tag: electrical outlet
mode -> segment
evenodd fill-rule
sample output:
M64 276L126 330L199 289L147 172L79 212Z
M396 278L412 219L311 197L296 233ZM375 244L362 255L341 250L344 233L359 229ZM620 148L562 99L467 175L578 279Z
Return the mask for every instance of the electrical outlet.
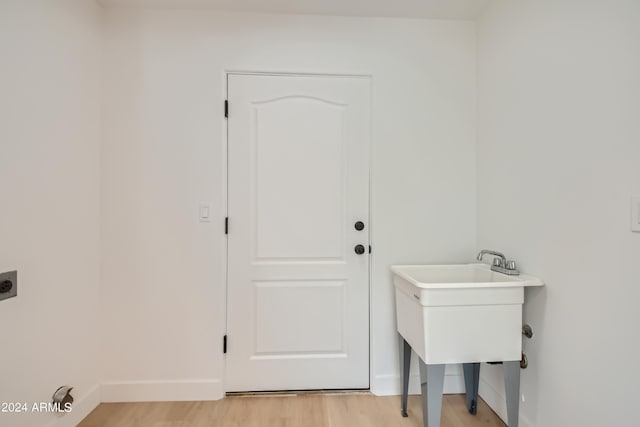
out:
M17 271L12 271L10 272L0 273L0 301L13 297L17 296Z

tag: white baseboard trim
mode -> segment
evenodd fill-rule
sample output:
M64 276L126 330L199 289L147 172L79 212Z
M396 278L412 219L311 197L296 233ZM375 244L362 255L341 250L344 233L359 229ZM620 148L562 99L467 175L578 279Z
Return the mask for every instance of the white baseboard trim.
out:
M506 397L492 386L490 383L481 377L479 385L479 395L507 425L507 416ZM522 427L534 427L532 423L520 413L519 418L519 425Z
M74 400L72 407L72 411L68 413L55 414L56 419L47 424L47 427L75 427L101 403L100 385L95 385L83 396Z
M101 402L137 402L160 401L198 401L217 400L223 398L225 394L220 380L192 380L188 381L142 381L110 382L101 384Z
M399 375L377 375L372 382L371 387L371 392L375 395L380 396L401 395L401 384ZM443 390L445 394L456 394L465 392L464 380L463 375L457 374L445 374L444 386ZM419 374L411 374L409 380L409 394L421 394Z

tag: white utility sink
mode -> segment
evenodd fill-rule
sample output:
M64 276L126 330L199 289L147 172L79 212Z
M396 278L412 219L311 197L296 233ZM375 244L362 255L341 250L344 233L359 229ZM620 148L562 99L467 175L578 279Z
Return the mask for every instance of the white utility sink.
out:
M426 364L445 364L520 360L522 348L522 307L524 300L524 288L530 286L542 286L543 282L537 278L525 275L512 276L492 271L487 264L463 264L459 265L421 265L391 266L396 292L397 330Z

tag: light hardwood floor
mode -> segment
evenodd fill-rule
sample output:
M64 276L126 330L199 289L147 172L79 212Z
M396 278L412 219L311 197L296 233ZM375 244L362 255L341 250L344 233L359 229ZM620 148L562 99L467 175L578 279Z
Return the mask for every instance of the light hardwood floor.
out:
M100 405L84 420L80 423L79 427L285 427L422 427L422 414L420 396L409 396L409 418L401 417L399 396L380 397L362 393L358 394L310 394L263 396L235 396L216 401L190 402L106 403ZM479 403L477 416L473 416L466 411L464 395L445 395L443 402L441 427L507 427L483 401Z

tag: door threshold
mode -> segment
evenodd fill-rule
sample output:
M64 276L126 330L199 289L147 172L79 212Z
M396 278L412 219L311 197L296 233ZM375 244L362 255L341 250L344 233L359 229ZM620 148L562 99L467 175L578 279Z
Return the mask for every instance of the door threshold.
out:
M292 390L270 391L258 391L236 392L227 392L224 394L228 397L295 397L301 395L324 395L328 396L337 395L367 395L371 394L370 389L320 389L316 390Z

